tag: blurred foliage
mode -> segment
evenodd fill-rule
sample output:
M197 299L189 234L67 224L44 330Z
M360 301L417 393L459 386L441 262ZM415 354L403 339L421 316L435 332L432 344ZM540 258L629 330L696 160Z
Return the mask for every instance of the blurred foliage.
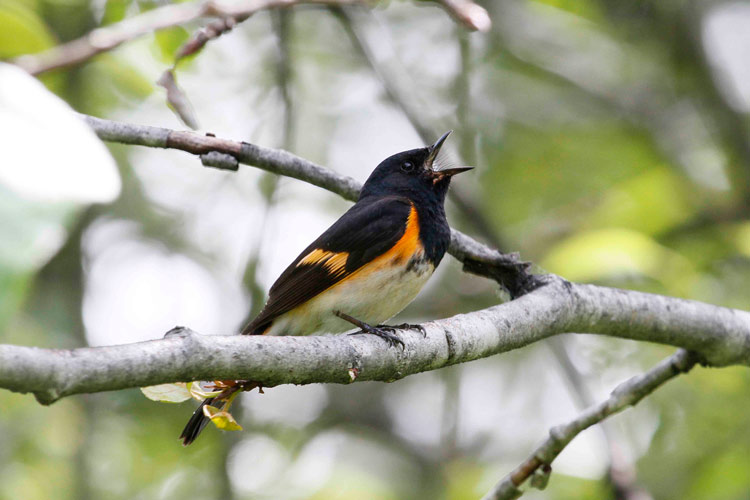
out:
M485 3L495 24L490 34L464 34L438 7L399 1L376 8L378 47L401 61L400 75L425 107L422 112L436 129L455 128L462 156L477 163L476 175L458 181L476 205L467 213L448 207L455 226L530 258L542 269L575 280L674 295L747 310L750 300L750 151L748 81L737 77L750 46L726 43L750 31L750 3L716 1L506 0ZM152 404L136 390L74 397L44 408L28 396L0 391L0 498L55 499L195 498L424 499L476 499L531 451L551 426L574 416L583 392L601 399L621 380L643 370L670 352L668 348L586 336L567 336L565 343L581 380L572 382L542 343L517 352L389 384L288 388L247 395L232 410L245 431L223 435L212 428L190 448L179 447L177 437L193 406ZM110 145L124 184L118 200L94 206L28 199L0 184L0 342L49 347L67 347L155 338L177 323L208 333L234 332L283 265L347 206L340 199L284 178L280 182L247 168L237 174L201 169L196 159L176 152ZM386 154L416 146L414 128L385 94L381 81L355 50L339 22L323 9L299 9L275 26L271 15L258 14L178 67L180 81L205 127L219 135L280 147L295 144L294 152L360 179ZM745 499L750 491L750 434L744 402L750 395L750 373L744 368L700 369L669 384L633 410L612 419L614 432L587 431L556 461L547 489L527 492L529 499L625 499L606 475L614 447L636 478L630 482L656 499ZM48 88L80 112L158 126L179 127L155 81L182 44L202 24L193 22L134 40L79 66L40 76ZM119 0L0 0L0 59L39 51L170 2ZM502 299L492 283L465 274L447 257L432 283L402 317L415 321L488 307Z

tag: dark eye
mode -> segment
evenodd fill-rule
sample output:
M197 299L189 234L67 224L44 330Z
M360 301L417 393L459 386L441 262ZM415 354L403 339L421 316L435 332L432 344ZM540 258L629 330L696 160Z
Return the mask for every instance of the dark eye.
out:
M414 167L413 163L406 161L408 162L404 162L401 166L401 169L405 172L410 172L414 170Z

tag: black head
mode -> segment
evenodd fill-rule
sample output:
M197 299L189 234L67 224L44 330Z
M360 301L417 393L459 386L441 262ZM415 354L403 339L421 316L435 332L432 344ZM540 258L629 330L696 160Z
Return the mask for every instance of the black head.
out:
M360 194L360 199L373 195L377 196L398 195L405 196L411 199L433 196L440 202L444 201L452 176L471 169L473 167L464 167L438 170L434 170L434 162L443 144L452 131L449 131L439 138L433 145L423 148L406 151L394 155L386 159L378 165L365 183Z

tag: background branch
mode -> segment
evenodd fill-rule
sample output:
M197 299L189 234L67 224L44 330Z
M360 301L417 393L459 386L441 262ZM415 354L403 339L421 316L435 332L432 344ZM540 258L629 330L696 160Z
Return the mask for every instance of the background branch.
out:
M197 52L209 41L222 35L261 10L284 8L302 4L340 5L363 4L365 0L247 0L231 3L219 0L206 0L187 3L168 4L108 26L99 27L82 37L35 54L22 55L12 62L34 75L82 63L98 54L109 51L124 43L159 30L188 23L203 17L214 17L219 18L197 32L179 51L175 64L184 56ZM489 30L491 23L487 10L470 0L435 0L439 5L458 22L469 29L483 31Z
M606 443L609 462L606 475L613 498L620 500L653 500L652 495L636 482L636 471L634 465L624 457L620 445L621 437L610 421L605 420L599 422L601 433ZM593 406L596 401L586 385L584 376L568 354L567 348L571 339L563 337L555 337L547 340L546 344L558 363L561 373L568 381L580 410Z
M283 8L301 4L347 4L360 3L360 0L247 0L229 3L218 0L207 0L198 2L170 4L154 9L111 25L98 28L82 37L67 43L53 47L40 53L18 57L13 62L32 74L37 75L51 70L79 64L98 54L111 50L126 42L158 30L187 23L203 17L215 17L220 18L219 24L226 24L227 19L244 20L261 10Z
M580 432L614 414L621 412L629 406L633 406L660 386L681 373L688 373L699 360L696 356L685 350L681 349L644 374L632 378L616 387L608 399L586 410L573 420L550 430L550 435L528 458L509 474L502 479L493 489L484 496L482 500L510 500L518 498L524 493L518 488L539 470L546 475L552 470L548 467L560 453Z
M437 0L450 15L458 22L469 29L484 32L488 31L491 27L491 21L487 10L481 6L470 0Z

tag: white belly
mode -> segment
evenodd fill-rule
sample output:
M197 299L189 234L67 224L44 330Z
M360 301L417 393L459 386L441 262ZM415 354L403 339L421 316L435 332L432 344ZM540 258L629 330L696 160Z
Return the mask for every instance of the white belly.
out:
M434 271L434 267L430 263L423 262L406 271L402 266L386 268L370 273L362 280L345 280L323 292L313 299L282 315L274 320L267 335L307 335L315 333L340 333L354 328L352 324L334 315L334 311L340 311L371 325L382 324L403 310L417 295Z

